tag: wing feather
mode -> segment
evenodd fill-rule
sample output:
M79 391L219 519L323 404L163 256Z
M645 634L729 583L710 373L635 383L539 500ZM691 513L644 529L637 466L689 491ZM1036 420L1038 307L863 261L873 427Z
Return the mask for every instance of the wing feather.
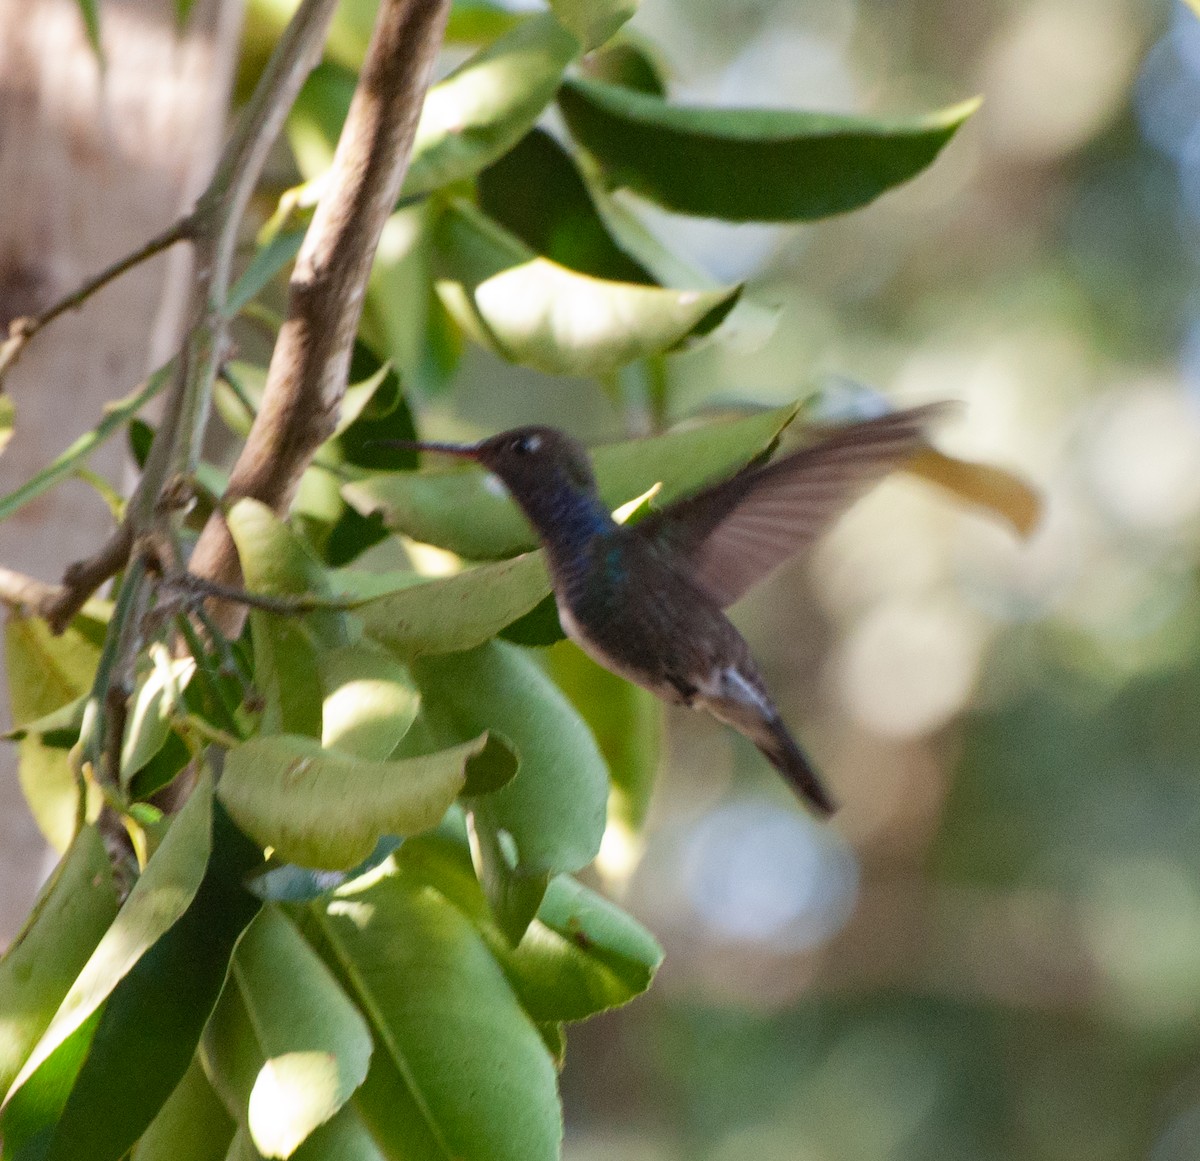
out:
M639 523L632 533L665 542L678 557L683 568L725 608L775 568L812 543L837 515L894 468L898 467L925 446L925 429L945 408L936 404L890 414L844 427L818 443L762 467L749 468L719 484L670 505Z

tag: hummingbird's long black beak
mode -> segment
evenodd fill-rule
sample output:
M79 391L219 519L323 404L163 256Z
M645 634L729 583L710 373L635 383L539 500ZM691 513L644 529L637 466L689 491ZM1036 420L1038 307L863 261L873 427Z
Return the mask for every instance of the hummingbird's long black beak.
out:
M371 446L396 450L430 452L463 458L474 459L478 458L478 448L474 445L461 445L433 442L394 440L377 440L372 442Z

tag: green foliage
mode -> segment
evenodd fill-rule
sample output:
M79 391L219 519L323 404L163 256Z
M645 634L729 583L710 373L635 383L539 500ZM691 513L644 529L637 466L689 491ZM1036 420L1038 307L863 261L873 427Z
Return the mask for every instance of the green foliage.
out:
M0 1118L4 1161L81 1157L145 1161L259 1157L553 1161L563 1133L555 1076L565 1048L563 1026L627 1002L649 987L662 951L632 917L570 877L595 858L609 819L635 830L644 820L658 762L661 705L562 644L545 657L530 646L561 640L542 554L516 509L476 467L424 469L380 441L412 439L430 396L445 392L467 344L619 404L631 429L643 418L622 384L651 379L653 436L597 448L594 465L606 504L668 502L767 454L798 412L795 404L671 427L670 361L679 350L720 339L738 320L768 315L737 286L716 286L672 256L611 189L623 185L672 209L733 219L802 220L859 206L927 166L970 111L967 105L903 122L672 106L651 50L623 31L635 0L555 0L550 11L527 17L481 1L455 4L448 33L474 53L428 93L402 197L373 274L338 427L307 469L289 517L243 498L225 512L248 591L259 597L238 640L226 640L200 605L159 587L143 620L118 583L117 616L96 601L58 638L32 616L10 618L5 639L22 785L40 827L65 855L21 937L0 963ZM223 306L273 331L279 281L294 260L356 82L373 6L343 4L327 50L288 118L296 178ZM143 464L154 433L136 415L172 375L169 365L0 505L0 520L84 467L91 450L123 428ZM216 405L233 438L244 438L262 402L262 366L230 363ZM128 895L120 902L100 830L128 834L137 863ZM277 12L251 5L248 60L280 33ZM196 474L205 514L222 498L227 467L204 462ZM120 632L144 643L128 674L111 669ZM536 126L556 100L570 135L559 140ZM457 555L431 576L428 545ZM98 45L97 6L79 1ZM104 735L126 693L120 734ZM164 787L183 805L161 814ZM177 527L184 548L198 522Z

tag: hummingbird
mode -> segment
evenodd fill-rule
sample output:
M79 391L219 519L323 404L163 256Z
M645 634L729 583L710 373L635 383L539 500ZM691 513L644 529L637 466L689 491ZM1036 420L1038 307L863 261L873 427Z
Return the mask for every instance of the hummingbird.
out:
M782 719L747 644L723 611L784 561L811 544L833 519L871 486L926 446L925 429L943 408L937 404L900 411L837 428L820 441L765 464L755 464L628 524L618 524L601 498L585 446L552 426L523 426L469 445L389 441L389 445L476 461L500 480L535 532L544 549L561 625L566 635L600 665L672 703L702 709L746 736L815 812L824 817L834 812L834 801Z

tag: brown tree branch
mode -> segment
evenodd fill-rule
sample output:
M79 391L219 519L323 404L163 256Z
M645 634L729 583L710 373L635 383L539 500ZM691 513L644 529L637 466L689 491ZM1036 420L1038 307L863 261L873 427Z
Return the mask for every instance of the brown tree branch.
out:
M268 154L305 79L317 63L337 0L303 0L280 40L196 209L179 224L180 237L191 237L195 246L196 282L193 290L188 337L176 361L162 419L144 470L127 508L124 521L94 555L69 567L61 587L42 610L53 630L60 633L97 588L123 568L135 542L170 516L170 506L160 502L176 480L193 472L210 405L213 383L227 340L226 303L238 234L245 208ZM95 280L83 289L90 293L104 283ZM87 296L82 291L73 296L75 306ZM118 273L130 263L110 268Z
M368 52L326 186L296 262L287 317L274 350L260 411L231 475L228 500L253 496L281 514L289 505L302 474L318 447L333 433L345 388L351 352L375 247L401 188L424 98L449 11L449 0L383 0ZM219 583L238 583L240 571L233 542L222 516L214 513L203 532L190 562L193 573ZM245 611L225 604L219 609L223 629L235 631Z

